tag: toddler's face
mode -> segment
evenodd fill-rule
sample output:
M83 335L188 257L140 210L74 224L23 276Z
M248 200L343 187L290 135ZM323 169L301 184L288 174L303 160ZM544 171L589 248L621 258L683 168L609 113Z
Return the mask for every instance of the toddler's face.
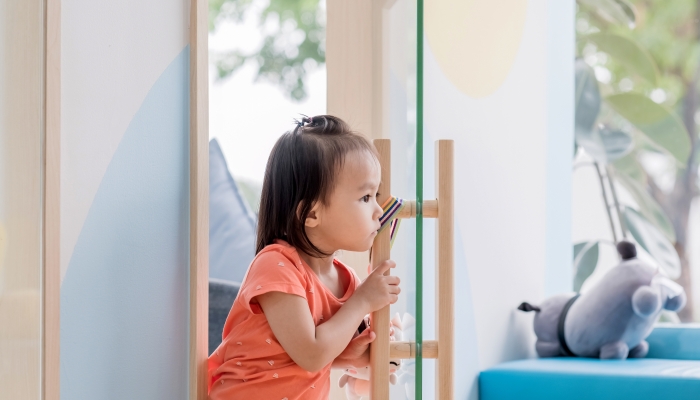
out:
M380 226L379 219L383 212L377 201L376 196L381 177L381 168L377 160L369 153L365 151L355 151L346 155L345 162L337 177L337 182L329 198L329 204L325 206L321 205L318 211L319 221L312 241L323 250L332 251L339 249L351 251L365 251L370 248Z

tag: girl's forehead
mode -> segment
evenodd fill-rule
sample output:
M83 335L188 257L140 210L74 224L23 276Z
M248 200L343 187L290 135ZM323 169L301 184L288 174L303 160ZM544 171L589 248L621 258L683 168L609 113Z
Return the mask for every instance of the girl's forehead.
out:
M340 180L349 183L358 181L360 185L369 184L377 186L381 178L381 167L378 161L374 155L367 151L354 151L347 154L340 172Z
M379 164L379 160L371 153L367 151L353 151L345 155L345 161L343 164L343 169L352 173L364 172L371 175L377 174L378 176L381 172L381 167Z

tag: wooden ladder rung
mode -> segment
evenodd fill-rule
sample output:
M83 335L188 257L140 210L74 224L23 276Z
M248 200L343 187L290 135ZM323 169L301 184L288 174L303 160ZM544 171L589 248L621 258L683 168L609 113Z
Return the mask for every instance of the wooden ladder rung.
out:
M404 202L404 206L397 215L397 218L407 219L410 218L415 218L417 213L416 200L409 200ZM423 202L423 218L437 218L438 214L438 200L427 200Z
M416 355L416 343L411 341L396 341L394 342L390 342L390 352L389 359L413 359ZM438 341L434 340L429 340L427 341L423 341L422 348L422 358L427 359L438 359Z

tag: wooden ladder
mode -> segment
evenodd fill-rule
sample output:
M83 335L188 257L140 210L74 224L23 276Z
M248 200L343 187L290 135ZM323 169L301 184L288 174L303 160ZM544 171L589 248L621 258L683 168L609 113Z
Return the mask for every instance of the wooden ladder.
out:
M454 142L450 140L438 140L435 147L436 179L436 189L437 199L424 201L422 205L422 217L427 218L436 218L436 326L437 340L422 341L422 358L436 358L436 389L435 400L453 400L454 354L454 189ZM416 343L405 341L389 342L390 318L390 307L388 306L371 314L371 328L377 335L370 349L370 399L375 400L389 400L389 359L405 359L416 358ZM389 139L375 139L374 144L378 151L382 168L378 202L382 205L391 195L391 144ZM390 257L390 229L384 229L374 240L371 256L372 270ZM399 213L398 218L416 218L419 206L416 201L404 201L405 206Z

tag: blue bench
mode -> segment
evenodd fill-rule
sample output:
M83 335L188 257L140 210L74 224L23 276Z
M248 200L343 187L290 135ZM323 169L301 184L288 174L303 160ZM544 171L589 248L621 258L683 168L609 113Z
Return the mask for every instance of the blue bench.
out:
M482 372L479 378L480 400L544 400L553 399L582 400L667 399L671 400L700 399L700 359L700 329L695 328L663 326L655 329L648 339L650 343L650 356L659 358L631 359L622 361L579 358L554 358L521 360L504 363Z

